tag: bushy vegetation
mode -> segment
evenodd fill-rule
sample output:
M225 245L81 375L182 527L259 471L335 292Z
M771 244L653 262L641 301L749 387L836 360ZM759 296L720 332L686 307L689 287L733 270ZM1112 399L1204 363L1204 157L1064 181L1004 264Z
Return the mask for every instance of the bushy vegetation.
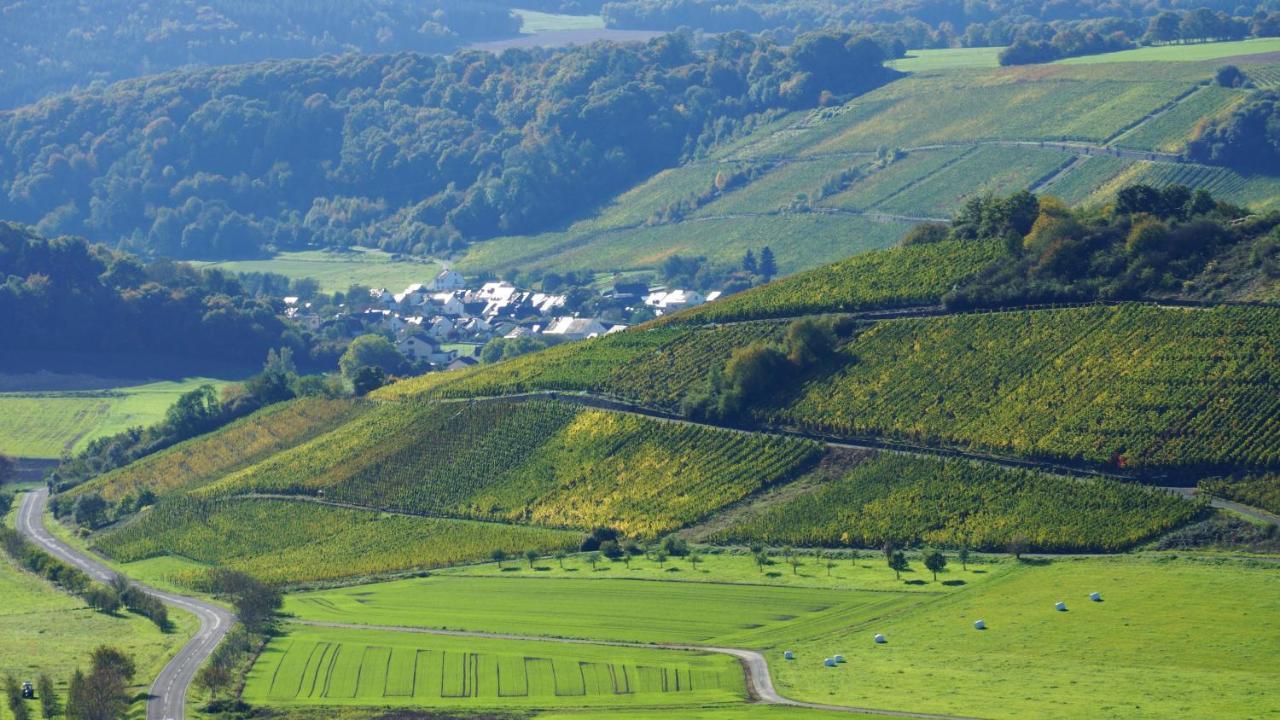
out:
M692 522L770 483L789 478L811 463L819 453L817 444L682 425L551 402L495 403L424 403L407 401L387 404L316 440L275 456L206 487L199 494L207 496L246 493L324 494L325 499L422 514L534 523L560 527L613 527L629 535L650 537Z
M364 407L347 400L316 398L303 398L289 402L273 405L214 432L202 435L136 461L79 486L59 499L63 505L87 493L99 493L108 503L121 507L131 507L145 494L154 497L177 491L188 491L220 477L233 469L286 449L331 429L362 411Z
M1082 480L961 460L941 460L882 454L837 479L715 535L712 539L731 543L873 548L925 544L1000 552L1017 538L1023 538L1029 549L1048 552L1121 551L1188 521L1200 507L1166 491L1101 479Z
M1280 474L1266 474L1248 475L1237 477L1209 478L1200 481L1199 486L1202 492L1209 495L1239 502L1243 504L1264 509L1270 512L1280 515Z
M8 170L0 184L0 215L37 224L46 232L86 234L176 258L261 257L269 247L370 245L422 254L455 250L475 239L537 231L562 222L730 134L750 115L816 104L824 91L846 97L884 82L893 74L882 67L879 46L847 35L828 36L804 52L738 36L726 39L708 54L697 54L685 36L673 35L642 44L600 44L557 51L461 52L441 59L416 55L356 55L301 61L279 61L214 70L188 70L107 86L0 116L0 159Z
M1186 156L1192 160L1271 175L1280 174L1280 92L1271 91L1257 94L1246 101L1225 117L1204 123L1198 135L1187 143Z
M0 28L0 45L8 50L0 71L0 106L8 107L33 101L47 94L93 83L151 74L183 65L224 65L281 57L303 57L351 52L450 51L466 40L516 34L521 24L503 3L474 0L431 0L411 3L394 0L360 0L356 2L318 2L291 0L266 4L216 0L198 6L169 0L139 4L123 4L102 0L86 2L55 1L37 4L16 3L6 10L6 21Z
M956 285L997 258L1001 250L998 243L945 241L931 244L918 244L861 254L665 318L661 323L696 323L753 320L936 303Z
M497 547L511 554L533 547L544 553L576 547L582 536L573 532L498 524L386 515L376 511L339 508L305 502L243 499L211 500L182 499L160 505L136 521L99 537L97 547L125 563L163 555L176 555L223 568L242 571L269 583L296 583L418 570L485 558ZM205 572L193 571L171 579L195 586L208 582Z
M1265 378L1275 377L1280 314L1276 308L1232 307L1187 310L1125 305L1121 306L963 315L879 322L842 350L848 362L838 373L811 381L798 398L776 411L760 410L775 421L835 435L878 435L927 444L941 444L1148 471L1181 468L1271 468L1280 464L1274 418L1279 400Z

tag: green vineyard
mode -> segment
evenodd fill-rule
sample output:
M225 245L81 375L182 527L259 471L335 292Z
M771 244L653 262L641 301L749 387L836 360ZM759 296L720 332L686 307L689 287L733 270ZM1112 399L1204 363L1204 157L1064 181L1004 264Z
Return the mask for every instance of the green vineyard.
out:
M935 304L956 284L996 259L1003 251L998 242L947 242L907 246L858 255L671 316L666 323L710 323L788 317L810 314L846 312L909 305Z
M1000 551L1016 537L1022 537L1031 549L1048 552L1119 552L1191 519L1201 507L1166 491L1101 479L1081 480L960 460L941 460L882 454L809 494L801 495L712 536L718 542L835 547L881 547L887 540L901 546L919 543Z
M498 548L514 555L530 549L545 553L577 547L582 535L573 532L469 521L387 515L374 511L335 507L300 501L253 499L199 500L180 498L160 505L129 524L97 538L95 546L123 563L168 555L247 572L269 582L298 583L360 577L434 568L487 557ZM199 576L185 575L171 580L186 584L198 583Z
M840 436L878 435L907 441L1143 470L1226 467L1280 467L1280 398L1268 380L1280 374L1280 308L1246 307L1187 310L1126 306L962 315L881 322L844 348L849 364L832 376L812 381L793 402L764 414L773 422Z
M547 401L477 403L426 403L408 401L386 404L331 433L213 483L198 493L207 497L251 493L324 494L324 498L369 507L435 515L535 523L550 526L584 528L606 525L636 536L651 536L685 525L768 484L791 477L816 460L821 448L815 443L673 423Z
M215 432L199 436L104 475L69 492L67 496L73 498L88 492L96 492L112 503L147 490L159 494L174 491L187 491L212 481L238 467L285 449L325 432L358 415L366 407L352 401L309 398L271 406Z
M1212 478L1200 481L1199 486L1202 492L1209 495L1239 502L1251 506L1264 509L1280 516L1280 474L1273 473L1247 476L1239 478Z
M417 705L432 706L478 703L485 706L636 704L676 704L737 700L744 692L741 672L730 657L668 651L465 638L300 627L270 643L250 675L244 692L247 699L295 704Z

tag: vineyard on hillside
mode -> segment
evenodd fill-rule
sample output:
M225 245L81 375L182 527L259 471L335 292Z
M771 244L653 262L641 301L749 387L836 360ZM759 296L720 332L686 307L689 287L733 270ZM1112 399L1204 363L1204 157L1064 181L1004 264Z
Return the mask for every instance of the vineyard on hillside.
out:
M938 303L953 286L999 257L1003 250L998 242L979 242L944 241L939 243L901 247L858 255L671 316L664 323L705 323L788 317L810 314L847 312L877 308Z
M202 563L244 571L270 582L297 583L357 577L426 569L486 558L497 548L514 555L532 549L544 554L578 546L582 536L576 532L458 520L409 517L284 500L232 499L206 501L183 498L159 505L133 523L98 538L96 546L117 560L128 562L166 555L182 556ZM189 575L173 579L188 585L200 582L197 576Z
M329 430L359 414L365 406L351 401L308 398L271 406L216 431L199 436L100 477L69 492L66 497L73 498L87 492L96 492L112 503L147 490L159 494L177 490L189 490L212 481L236 468L292 446Z
M465 403L430 403L403 401L385 404L340 429L211 484L198 493L205 497L259 493L323 495L327 499L370 507L433 515L524 522L563 527L611 526L631 535L648 537L685 525L762 487L793 476L815 460L821 451L816 443L667 422L548 401Z
M1047 552L1120 552L1195 517L1201 506L1162 490L1101 479L1081 480L960 460L941 460L882 454L840 478L715 534L712 539L721 542L836 547L881 547L887 540L899 545L923 543L1001 552L1016 536L1024 537L1030 549Z
M1258 508L1262 508L1276 514L1280 514L1280 474L1273 474L1249 475L1241 478L1214 478L1201 481L1199 485L1202 492L1213 496L1235 501Z
M844 349L851 361L835 375L812 381L794 402L766 414L775 422L841 436L879 435L909 441L1146 470L1229 467L1280 468L1280 400L1270 380L1280 375L1280 308L1240 307L1188 310L1126 305L1122 306L1006 313L973 314L880 322Z

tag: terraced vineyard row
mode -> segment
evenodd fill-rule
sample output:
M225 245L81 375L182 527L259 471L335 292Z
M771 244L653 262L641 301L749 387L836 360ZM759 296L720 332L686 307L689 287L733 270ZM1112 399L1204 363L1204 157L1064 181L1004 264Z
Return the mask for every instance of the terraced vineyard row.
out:
M1272 473L1246 476L1239 478L1217 478L1200 481L1199 486L1203 492L1213 496L1235 501L1254 507L1265 509L1280 516L1280 474Z
M367 407L353 401L307 398L271 406L215 432L199 436L100 477L71 491L68 496L73 498L88 492L96 492L112 503L147 490L160 494L177 490L189 490L216 479L237 467L290 447L329 430L356 416Z
M513 555L532 549L545 553L576 547L582 536L578 533L538 528L467 521L385 515L375 511L349 509L285 500L249 499L200 500L181 497L161 504L130 524L99 537L96 546L122 563L167 555L180 556L202 563L245 571L270 582L302 583L426 569L486 558L494 549L502 549ZM178 583L199 584L201 574L192 572L173 579Z
M881 322L848 346L846 353L858 359L833 376L812 381L795 401L769 414L772 421L837 435L880 435L924 443L959 446L1025 456L1072 460L1118 468L1280 467L1280 400L1271 381L1280 371L1280 309L1231 307L1201 310L1119 307L968 315Z
M720 542L835 547L878 547L888 540L900 545L919 543L1000 551L1016 536L1024 537L1031 549L1048 552L1121 551L1189 520L1201 507L1163 490L1106 480L1080 480L959 460L940 460L882 454L809 494L799 496L712 536Z
M372 507L438 515L527 522L562 527L612 526L632 535L651 536L685 525L770 483L790 476L815 460L820 451L818 444L667 422L549 402L463 404L404 402L387 404L336 431L232 475L199 491L205 497L251 493L324 494L325 498Z

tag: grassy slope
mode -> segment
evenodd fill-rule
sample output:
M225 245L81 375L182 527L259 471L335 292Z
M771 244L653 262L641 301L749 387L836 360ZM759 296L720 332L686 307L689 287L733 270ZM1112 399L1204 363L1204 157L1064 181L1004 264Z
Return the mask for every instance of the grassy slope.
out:
M1280 38L1258 38L1241 41L1145 47L1132 50L1069 58L1057 62L1063 65L1079 65L1139 62L1202 62L1228 58L1239 59L1244 56L1280 52Z
M180 395L206 383L219 387L232 381L213 378L190 378L179 381L163 381L105 391L29 393L0 393L0 450L15 456L37 458L57 458L67 452L82 449L89 441L133 427L153 424L161 420L168 408Z
M199 266L217 267L228 272L259 273L273 273L283 275L291 279L312 278L318 282L323 293L344 292L352 285L387 288L396 292L413 283L426 283L440 271L441 266L433 261L428 263L397 261L389 254L379 250L359 248L350 253L333 253L322 251L304 251L282 252L267 260L249 260L208 263L192 263Z
M1280 711L1273 688L1280 677L1280 576L1270 567L1252 568L1229 562L1219 565L1167 558L1059 561L1043 566L1024 566L999 579L902 614L874 622L853 624L836 633L796 644L797 662L781 663L779 650L769 654L780 690L794 697L827 702L1001 718L1121 717L1126 718L1209 717L1263 717ZM833 673L818 666L818 658L842 649L850 664ZM877 631L888 636L888 645L878 646L870 640ZM990 629L978 633L971 623L983 618ZM1087 594L1100 591L1105 602L1090 603ZM1055 612L1053 603L1065 600L1069 612Z

